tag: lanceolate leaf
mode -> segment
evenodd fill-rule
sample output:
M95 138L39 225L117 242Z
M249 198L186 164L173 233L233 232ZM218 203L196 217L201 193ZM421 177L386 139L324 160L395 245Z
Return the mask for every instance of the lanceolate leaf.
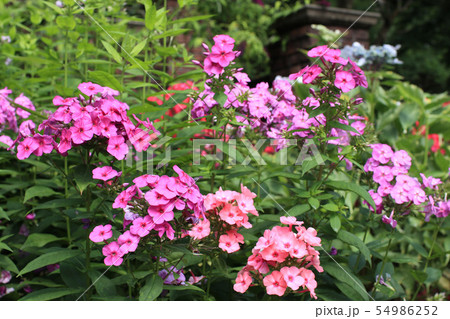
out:
M351 191L359 195L371 205L376 212L376 205L373 199L370 195L365 189L358 185L351 182L337 181L329 181L325 183L327 185L334 189L339 190L344 190Z
M370 255L370 251L363 241L355 235L351 233L344 230L340 230L338 234L338 239L342 240L344 242L353 246L357 247L361 253L362 253L366 260L370 265L372 264Z
M77 250L61 249L59 250L44 254L38 257L30 262L19 272L19 276L23 275L32 271L48 265L58 263L62 261L76 256L82 253Z

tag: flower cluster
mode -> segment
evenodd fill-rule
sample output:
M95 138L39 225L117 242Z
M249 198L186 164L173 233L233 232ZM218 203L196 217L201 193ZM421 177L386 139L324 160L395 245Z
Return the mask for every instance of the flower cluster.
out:
M32 154L39 156L50 153L54 150L63 155L73 147L91 142L94 147L99 147L99 151L105 150L111 155L120 160L124 159L129 150L126 143L130 141L138 152L146 150L158 132L148 120L144 122L135 117L139 125L135 125L127 115L128 105L113 98L120 93L112 89L88 82L78 85L79 90L89 98L87 99L80 95L80 97L63 98L57 95L53 100L53 104L60 107L49 118L40 124L38 128L44 134L36 133L34 129L34 123L29 125L26 131L21 129L17 140L21 140L17 148L17 158L22 159L28 158ZM153 133L139 128L141 124Z
M319 58L323 65L322 67L316 64L304 68L298 72L289 76L289 80L278 78L272 83L274 87L270 88L268 83L259 83L253 88L249 88L250 77L240 69L232 68L230 63L219 72L211 74L210 70L205 67L211 55L207 50L204 70L210 77L205 84L205 89L193 99L192 117L200 118L210 114L213 108L220 105L225 110L232 110L236 113L235 120L268 137L278 140L277 151L287 145L287 137L294 136L301 138L311 138L319 128L323 128L327 123L326 109L322 108L318 113L318 107L326 107L336 114L333 118L344 124L348 125L351 106L361 103L361 99L352 99L347 103L343 103L340 99L341 94L348 92L358 86L367 87L367 80L362 70L351 60L342 58L340 50L327 48L327 46L320 46L308 51L308 57ZM317 86L320 90L310 89L311 96L304 99L297 98L292 91L292 81L300 78L302 83ZM356 122L354 127L361 135L364 130L364 123ZM328 133L330 137L341 137L342 132L335 130ZM245 130L239 127L236 134L240 134ZM311 116L312 111L318 114Z
M390 146L385 144L371 144L372 152L372 157L368 159L364 167L365 172L369 172L373 173L373 180L378 186L376 190L369 191L376 205L376 213L380 214L387 209L392 210L388 218L385 214L382 218L383 222L390 225L395 229L397 222L394 218L394 209L396 207L398 211L401 204L405 213L412 204L417 206L429 202L426 207L426 219L428 222L430 214L436 215L438 217L446 217L449 212L447 202L441 202L440 208L435 208L432 195L427 197L426 189L436 192L438 185L443 182L439 179L431 177L427 178L424 174L420 174L424 183L419 182L419 180L408 175L409 170L411 166L411 158L406 151L402 150L394 152ZM370 207L371 211L374 208Z
M175 237L175 229L181 228L185 229L194 221L204 216L204 201L195 180L178 167L174 166L177 177L150 175L146 174L138 177L133 180L134 185L129 186L117 196L112 206L114 208L122 208L124 212L124 229L131 227L119 236L117 241L112 241L103 247L104 261L106 265L113 265L117 266L121 264L126 253L135 251L141 239L149 235L152 230L156 231L161 239L164 235L172 241ZM89 238L94 242L105 242L112 237L111 225L101 225L94 228ZM105 179L110 175L116 175L108 168L104 171ZM103 177L102 170L93 173ZM176 213L181 216L176 217Z
M198 221L187 234L195 239L201 239L213 234L218 237L219 247L228 253L232 253L240 249L239 244L244 244L244 239L242 235L237 232L240 227L251 228L252 226L249 221L248 214L259 215L254 206L253 199L257 196L241 184L241 193L235 191L219 189L216 193L210 193L204 197L205 213L205 218Z
M243 293L248 289L254 279L262 283L266 288L268 294L281 296L285 294L287 290L295 292L301 287L306 288L310 293L311 297L317 298L314 291L317 286L314 272L307 268L312 266L319 272L324 271L320 265L319 252L313 247L321 245L321 239L317 237L317 233L315 229L302 226L303 222L296 221L295 217L283 217L280 218L282 223L289 226L276 226L270 230L265 230L264 236L260 238L252 251L252 255L248 258L247 265L239 272L233 289L238 292Z
M33 122L29 120L25 121L19 126L18 121L18 117L22 119L27 119L30 115L30 113L22 109L14 107L11 102L24 107L33 111L35 110L35 107L29 98L22 93L17 97L13 100L8 97L13 92L6 87L4 89L0 89L0 133L4 130L10 130L16 133L26 131L29 126L34 126ZM13 145L13 141L7 135L1 137L0 141L9 146Z
M385 64L403 64L397 57L397 52L400 48L400 45L393 46L388 44L384 44L383 46L378 46L372 45L368 50L363 47L359 42L355 42L350 46L346 45L342 51L343 56L350 58L355 61L357 61L358 66L363 67L363 66L380 68L379 67Z

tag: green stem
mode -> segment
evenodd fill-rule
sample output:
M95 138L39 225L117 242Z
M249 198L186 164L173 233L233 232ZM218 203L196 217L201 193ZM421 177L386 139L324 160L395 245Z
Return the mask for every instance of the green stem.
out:
M441 222L435 230L433 237L432 245L431 245L429 253L427 257L423 272L426 272L428 266L429 260L430 262L431 257L437 238L437 236L442 225L444 220L441 221ZM419 292L421 287L422 287L422 283L419 283L419 284L413 296L412 300L415 301Z
M426 121L425 120L426 125L425 132L425 150L423 162L423 168L427 168L428 159L429 145L429 141L428 137L429 133L429 124L428 126Z
M86 257L85 261L86 271L86 282L88 287L90 286L91 282L89 274L90 270L90 263L91 247L91 243L89 237L89 230L87 230L86 233L86 244L85 242L86 250ZM91 208L90 210L91 202L91 196L90 187L88 186L86 190L86 211L88 216L90 216ZM92 291L93 290L89 290L86 295L87 295L87 299L88 301ZM92 221L94 221L94 217L93 215Z
M380 271L378 278L375 283L373 289L374 292L381 279L386 263L388 253L391 246L392 241L393 237L392 235L393 235L395 228L392 228L391 232L390 232L388 245L385 253Z
M8 101L8 102L16 107L28 112L42 119L47 119L47 116L45 116L33 110L27 108L15 103L12 101Z
M367 236L370 229L370 225L372 220L373 213L371 212L369 212L369 219L367 223L367 227L363 237L363 243L365 243L366 239ZM358 254L357 260L355 264L355 273L357 269L359 264L360 259L362 254Z
M68 55L67 44L68 32L67 30L65 34L64 45L64 86L67 87L68 83Z

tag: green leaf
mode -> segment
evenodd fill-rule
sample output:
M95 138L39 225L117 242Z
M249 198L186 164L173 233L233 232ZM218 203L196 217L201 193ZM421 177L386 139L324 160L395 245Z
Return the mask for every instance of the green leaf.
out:
M353 246L357 247L359 250L363 255L368 263L371 265L371 260L370 251L363 241L355 235L351 233L344 230L341 230L338 234L337 238L346 243Z
M141 288L139 296L139 301L151 301L156 299L161 293L163 289L163 281L161 277L155 274L151 275L153 276L148 277L147 281L146 279L146 284Z
M413 270L412 269L411 274L415 280L419 282L420 283L424 283L428 276L424 271L418 270Z
M156 19L156 15L157 11L155 6L154 5L153 6L151 1L145 1L145 25L148 30L151 31L153 30L155 25Z
M360 186L356 184L351 182L337 181L329 181L325 183L332 188L339 190L346 190L351 191L359 195L371 205L376 212L376 205L373 199L370 195L365 189Z
M80 192L83 193L83 192L89 185L94 183L94 181L92 178L92 167L81 164L82 165L78 165L73 169L74 179L78 187Z
M310 205L306 204L302 204L294 206L290 210L289 208L288 214L292 216L297 216L301 215L310 210Z
M362 298L363 300L368 301L368 294L364 286L361 281L357 278L349 268L345 266L337 264L333 262L334 263L325 263L321 265L327 273L339 281L350 284L354 289Z
M309 171L319 165L319 164L314 156L314 158L311 157L311 159L305 160L303 161L301 165L302 165L302 175L304 175Z
M185 33L191 29L178 29L176 30L169 30L163 33L152 37L153 40L162 39L162 38L176 36Z
M333 121L329 121L331 122L327 122L327 125L330 125L330 127L335 128L341 129L341 130L353 132L359 135L361 134L353 127L352 126L343 124L339 122Z
M184 23L189 22L201 20L205 20L210 18L214 16L215 15L198 15L200 16L195 16L183 18L177 20L169 21L168 23L169 25L172 24Z
M9 221L10 220L7 214L3 209L3 208L0 207L0 217L1 219L5 219Z
M330 225L331 227L336 233L339 232L340 228L341 228L341 224L340 215L336 214L332 214L334 215L330 218Z
M348 283L339 281L336 281L335 284L342 293L348 297L353 301L356 301L367 300L363 298L362 297L361 293L357 290L355 290L354 285L352 285L349 281Z
M122 63L122 59L121 55L117 52L115 48L107 42L105 41L101 41L103 45L107 51L113 58L118 64L120 64Z
M58 16L56 19L56 24L61 28L65 30L72 30L75 28L76 24L75 20L73 16Z
M14 263L10 258L4 255L0 255L0 268L16 273L16 274L20 272Z
M19 276L48 265L58 263L65 260L76 256L81 254L81 252L77 250L61 249L59 250L44 254L38 257L30 262L19 272Z
M35 291L34 291L26 295L20 299L18 300L21 301L44 301L57 299L62 297L65 296L73 294L80 294L84 291L81 289L77 289L57 288L47 288Z
M147 44L147 39L144 39L144 40L140 42L134 47L130 53L130 55L134 57L135 56L139 54L144 48Z
M6 244L2 242L0 242L0 253L2 249L7 250L9 251L12 252L14 251Z
M51 242L57 241L62 239L51 234L43 233L34 233L30 235L29 235L26 240L25 242L20 249L23 250L30 247L38 247L38 248L42 247Z
M204 293L205 293L205 291L199 287L194 285L187 284L187 285L176 286L170 285L163 285L163 289L166 290L191 290L198 291Z
M59 194L50 188L45 186L32 186L26 190L23 203L24 203L30 199L36 197L45 197L57 194Z
M423 282L426 284L431 284L439 280L440 279L442 275L442 271L439 269L429 267L426 269L427 279Z
M315 198L311 197L309 198L308 199L308 203L310 204L312 208L316 210L317 209L320 207L320 201Z

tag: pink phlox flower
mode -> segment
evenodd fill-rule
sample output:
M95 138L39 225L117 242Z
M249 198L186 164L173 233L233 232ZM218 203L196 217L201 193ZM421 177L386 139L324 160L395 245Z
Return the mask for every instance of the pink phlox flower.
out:
M437 185L442 184L442 182L439 178L435 178L431 176L427 178L423 173L420 173L420 175L423 181L423 186L428 188L436 190L438 189Z
M382 164L387 164L391 159L394 153L391 147L385 144L371 144L370 146L373 150L372 154L372 158Z
M103 91L101 93L103 97L112 96L116 96L120 95L120 92L116 90L112 89L108 87L103 87Z
M323 56L330 50L327 45L323 45L314 48L308 51L307 55L310 57L321 57Z
M122 258L125 253L120 247L118 243L116 242L111 242L111 243L103 247L102 252L105 257L104 261L105 265L110 266L112 265L117 266L121 265L123 261L123 258Z
M155 226L155 231L158 231L158 235L161 239L164 234L165 234L168 239L173 240L175 237L175 231L172 227L168 222L165 222L161 224Z
M29 109L34 111L35 109L35 107L29 98L27 97L22 93L17 97L15 98L14 103L15 103ZM29 117L30 115L30 113L22 109L17 108L16 112L19 117L24 118L24 119Z
M152 219L149 215L148 215L143 218L139 217L133 220L132 225L131 227L130 225L130 233L137 236L142 237L146 237L155 226L155 224Z
M86 117L90 118L90 116L89 114L95 109L90 105L85 106L85 107L78 104L74 104L68 109L70 109L71 115L73 120L78 120Z
M90 118L88 117L84 117L74 122L74 126L70 127L71 132L71 136L73 143L77 144L81 144L87 141L92 139L94 133L92 129L92 122Z
M126 232L119 236L117 240L121 250L126 253L130 252L134 252L136 250L140 240L140 237L132 234L130 231L126 231Z
M363 135L365 130L366 124L360 121L356 121L350 124L350 125L358 131L358 133L352 132L351 131L349 132L352 136Z
M227 35L222 35L224 34L220 35L217 35L213 37L214 43L215 41L215 46L216 46L220 47L226 51L230 51L233 50L235 41L233 38Z
M348 60L341 57L341 51L338 49L329 49L324 55L323 57L326 61L343 65L347 65L348 61Z
M217 63L223 68L227 67L235 58L235 53L232 51L227 50L223 47L215 45L211 48L211 52L208 57L213 63Z
M388 166L378 166L377 168L376 166L373 172L373 179L375 182L380 184L387 183L393 180L394 176L391 171L391 168Z
M110 166L105 166L103 167L98 167L96 168L92 171L93 175L93 179L99 179L105 181L109 180L119 175L117 171L115 170Z
M409 169L411 166L411 158L406 151L402 150L398 150L400 151L397 151L392 155L391 160L395 167L396 166L401 166L407 169Z
M173 208L174 210L174 205L173 203L169 203L169 204L158 206L150 206L148 209L148 213L152 218L155 224L157 225L170 221L174 219L174 215Z
M394 209L391 213L389 218L385 215L382 216L382 222L386 224L388 224L393 228L395 228L397 226L397 222L393 217L394 213Z
M31 137L28 137L18 144L17 149L17 158L21 160L28 158L39 146L39 145L35 139Z
M185 194L188 190L188 186L184 183L182 182L180 178L176 177L172 177L168 182L166 187L171 191L181 195Z
M422 188L418 187L413 187L409 192L408 194L410 202L411 201L413 201L414 205L419 205L425 202L427 199L425 191Z
M98 93L100 93L104 91L104 88L97 84L90 82L79 83L78 89L84 94L88 96L92 96Z
M128 147L123 137L121 136L111 136L109 140L107 149L108 153L115 157L118 161L124 159L126 154L128 154Z
M72 119L72 113L69 106L62 106L57 109L53 115L53 118L66 124L70 123L70 122Z
M95 227L92 231L89 236L89 239L94 242L102 242L111 238L112 236L112 226L109 224L105 225L99 225Z
M58 152L63 153L64 153L71 149L72 147L72 137L71 139L72 132L69 130L71 129L64 129L61 131L60 142L57 148Z
M312 65L311 67L307 67L303 76L303 83L306 84L312 83L319 75L322 71L322 69L317 65Z
M336 74L336 78L334 82L334 85L345 93L351 91L356 86L355 81L353 77L349 72L345 71L337 71Z
M30 136L34 134L34 130L36 126L34 122L31 120L27 120L23 122L22 122L19 127L19 131L24 137L26 136Z

